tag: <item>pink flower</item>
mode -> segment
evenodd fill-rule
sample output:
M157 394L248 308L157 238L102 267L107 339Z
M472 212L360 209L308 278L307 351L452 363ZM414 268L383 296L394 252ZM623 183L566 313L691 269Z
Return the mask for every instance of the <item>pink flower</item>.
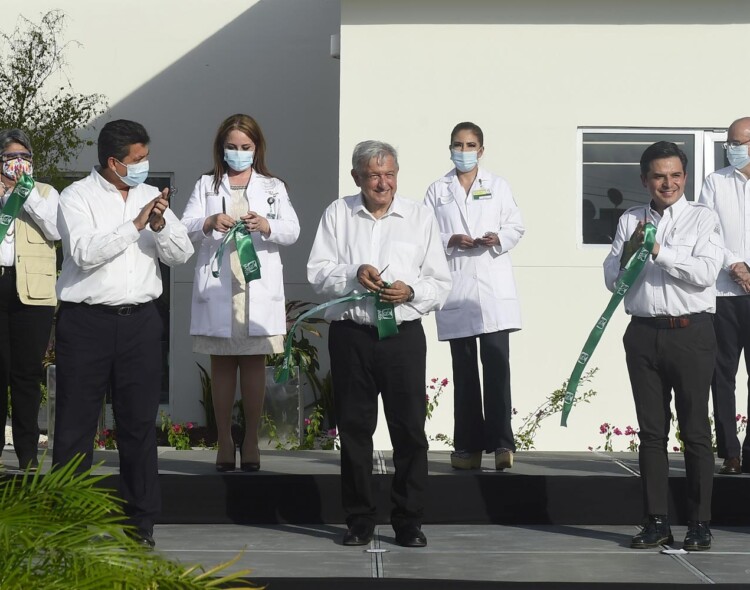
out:
M188 429L192 429L194 426L195 425L191 422L189 422L186 424L186 428Z
M429 388L433 390L435 389L435 386L434 385L430 385Z
M430 400L430 398L428 394L425 394L426 402L429 402Z
M680 450L680 448L676 446L674 446L673 449L674 452L679 452Z
M600 433L602 434L606 434L609 429L609 424L607 423L603 423L600 427Z
M182 426L178 424L174 425L173 426L173 432L180 434L182 431Z
M327 431L328 436L332 438L334 438L336 437L338 433L336 428L332 428Z
M631 425L627 426L625 431L625 435L630 436L635 436L637 433L638 432L634 429L633 429Z
M441 386L443 387L447 386L449 382L447 378L444 378L441 382Z
M737 422L741 421L742 417L741 413L736 415L736 420Z
M431 381L433 383L435 383L439 380L436 378L432 378Z
M622 431L617 427L615 427L614 431L613 431L615 435L619 436L622 435Z
M305 425L308 426L311 424L311 420L309 418L305 418L304 421Z

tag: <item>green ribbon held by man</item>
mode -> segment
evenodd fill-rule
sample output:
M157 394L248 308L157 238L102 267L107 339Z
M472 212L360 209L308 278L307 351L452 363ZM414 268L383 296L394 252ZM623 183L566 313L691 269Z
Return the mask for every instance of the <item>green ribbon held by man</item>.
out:
M246 228L243 222L238 221L225 235L214 257L211 262L211 268L213 277L218 279L222 264L224 251L230 240L234 239L240 263L246 284L261 277L261 266L250 233Z
M370 297L375 297L376 323L379 341L398 334L398 328L395 317L395 308L393 303L382 301L379 292L365 292L338 298L312 308L298 317L287 334L283 360L276 368L274 374L275 383L285 383L289 379L291 367L290 362L294 334L299 324L307 318L327 308L335 305L357 301ZM391 284L385 283L386 288Z
M627 262L624 272L616 284L610 302L590 333L586 341L568 381L562 411L561 426L567 426L567 418L572 408L581 376L601 337L611 317L628 290L634 283L647 262L655 243L656 227L650 223L646 223L643 227L644 236L642 245Z
M4 239L11 225L20 212L24 204L31 192L35 184L32 177L24 173L17 181L4 207L0 208L0 242Z

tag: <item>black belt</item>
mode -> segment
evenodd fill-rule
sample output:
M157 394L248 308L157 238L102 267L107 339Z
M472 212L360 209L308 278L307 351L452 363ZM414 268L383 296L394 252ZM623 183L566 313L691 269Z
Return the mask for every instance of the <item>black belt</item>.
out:
M7 274L14 274L15 272L15 266L0 266L0 277L1 277Z
M133 304L118 306L112 306L101 304L91 304L62 301L60 305L61 308L69 307L80 306L90 309L96 310L115 315L122 316L128 316L143 309L154 302L151 301L138 304Z
M345 320L334 320L339 321L350 326L355 327L364 331L368 331L377 334L377 326L369 324L360 324L352 320L347 319ZM421 319L416 319L418 320L404 321L398 325L399 330L407 329L421 325Z
M705 312L680 316L667 316L645 317L634 316L630 319L633 323L644 324L659 329L670 329L685 328L691 325L699 323L709 322L713 320L714 314Z

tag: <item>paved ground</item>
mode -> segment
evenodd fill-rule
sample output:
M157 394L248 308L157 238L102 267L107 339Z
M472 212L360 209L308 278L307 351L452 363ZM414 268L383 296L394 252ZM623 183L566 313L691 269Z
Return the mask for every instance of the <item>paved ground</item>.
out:
M162 524L155 528L156 549L169 558L192 564L199 563L208 568L241 555L230 570L251 569L253 579L271 582L270 590L290 588L368 588L372 585L393 588L486 588L475 584L503 583L503 588L533 588L544 585L621 584L648 586L651 582L674 585L699 584L738 584L750 588L750 527L715 527L712 551L687 554L664 554L657 549L641 551L629 549L628 542L638 527L610 525L572 526L424 525L429 547L422 549L407 549L396 546L390 526L378 525L373 543L365 548L341 546L344 525L270 525L266 526ZM638 464L634 454L562 453L527 453L512 470L517 474L555 473L580 475L582 480L591 475L632 476ZM264 455L264 473L338 473L338 453L309 451L304 454L272 451ZM215 477L212 451L178 451L160 448L160 472ZM116 452L95 452L103 472L117 471ZM444 454L431 454L430 473L452 472ZM375 452L375 471L389 472L390 453ZM2 456L7 472L12 473L18 462L8 446ZM685 526L674 526L675 550L681 547ZM674 457L673 472L677 476L684 468L680 456ZM427 580L426 585L411 584Z
M407 549L395 545L392 528L377 526L375 539L368 548L345 547L340 544L344 526L320 525L243 526L229 525L158 525L155 532L158 550L173 559L210 566L227 561L242 552L240 559L231 569L253 569L252 578L328 578L333 587L338 587L332 578L412 578L442 580L475 580L513 582L585 582L639 584L654 582L677 584L750 584L750 528L723 528L714 530L713 548L708 552L668 555L656 550L631 550L627 545L637 527L599 526L563 526L435 525L423 527L429 541L426 549ZM674 527L675 548L680 548L685 532L685 527Z

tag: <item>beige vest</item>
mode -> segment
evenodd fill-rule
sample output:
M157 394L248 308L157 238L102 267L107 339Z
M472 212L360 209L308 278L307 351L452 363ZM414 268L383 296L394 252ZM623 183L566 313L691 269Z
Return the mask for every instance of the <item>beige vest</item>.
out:
M54 242L50 242L23 208L15 221L15 264L17 279L16 284L19 297L22 303L29 305L50 306L55 306L57 302L55 291L56 275L56 253ZM42 198L47 198L51 187L42 183L34 184Z

